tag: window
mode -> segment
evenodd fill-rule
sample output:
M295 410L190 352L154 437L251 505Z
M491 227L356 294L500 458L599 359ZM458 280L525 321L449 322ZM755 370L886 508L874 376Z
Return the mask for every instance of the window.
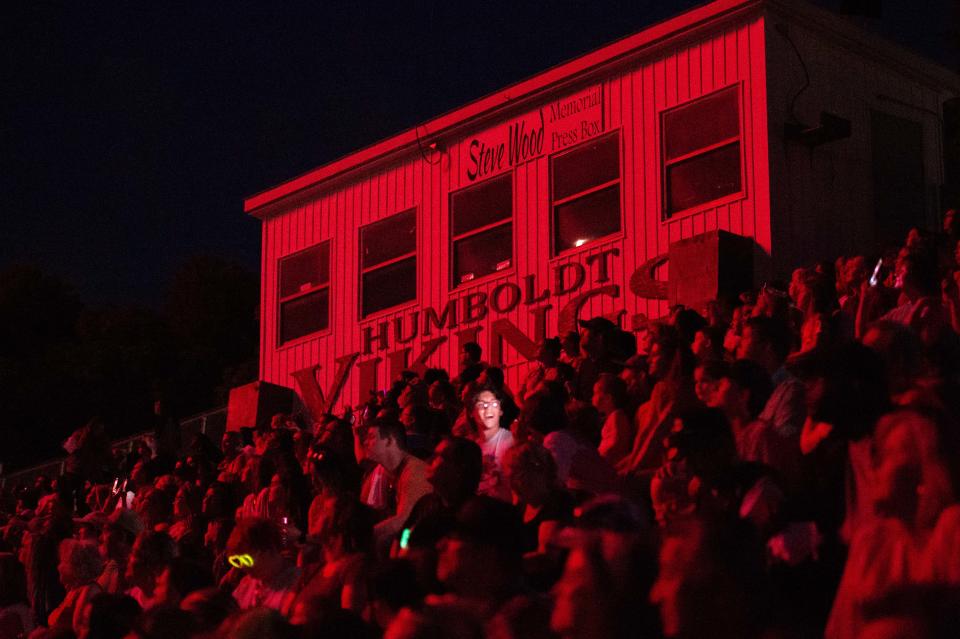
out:
M486 275L509 268L512 263L513 236L512 218L513 178L511 172L451 194L452 280L453 287Z
M731 87L662 113L662 144L664 163L664 217L668 218L677 213L742 191L741 168L741 142L739 96L736 87Z
M318 245L283 258L279 261L279 343L282 344L325 329L329 327L329 288L330 242L326 241Z
M620 231L621 225L620 198L620 165L619 136L615 134L590 141L551 159L553 236L553 251L554 255Z
M416 209L411 209L363 227L360 231L361 273L361 317L416 299Z

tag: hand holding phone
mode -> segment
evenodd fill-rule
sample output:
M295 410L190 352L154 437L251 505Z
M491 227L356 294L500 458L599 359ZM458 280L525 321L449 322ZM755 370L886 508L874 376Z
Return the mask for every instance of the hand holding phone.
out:
M883 262L883 258L880 258L877 263L869 279L869 283L871 287L876 287L880 280L880 272Z

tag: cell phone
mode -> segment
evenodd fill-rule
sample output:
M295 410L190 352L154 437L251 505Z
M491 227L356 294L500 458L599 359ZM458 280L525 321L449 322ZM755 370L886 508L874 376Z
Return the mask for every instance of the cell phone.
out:
M881 257L877 263L869 280L870 287L875 287L878 285L879 281L880 270L884 261Z

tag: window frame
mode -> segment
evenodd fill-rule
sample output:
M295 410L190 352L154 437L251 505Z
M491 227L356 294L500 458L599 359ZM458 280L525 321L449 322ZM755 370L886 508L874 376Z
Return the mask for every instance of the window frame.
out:
M420 227L419 212L419 207L411 206L362 225L357 228L357 248L358 284L357 289L358 321L366 321L417 303L419 296L420 265L418 258L419 240L418 231ZM412 299L403 301L388 307L364 314L364 275L410 259L414 257L414 295ZM412 251L383 261L372 266L363 267L363 234L365 229L400 215L412 212L414 221L414 246Z
M331 267L334 262L333 257L333 240L327 239L279 258L277 264L276 284L277 288L276 319L276 346L279 350L331 332L333 295ZM290 302L305 298L322 290L327 290L327 318L326 325L322 328L289 340L283 341L283 306ZM327 279L325 283L315 285L309 288L299 290L287 296L281 296L282 270L285 261L313 250L319 250L324 244L328 245L327 252Z
M664 223L744 198L747 194L744 134L745 124L743 92L743 82L735 82L660 111L658 119L658 148L660 156L660 222ZM739 144L740 190L672 212L668 210L669 201L668 186L668 171L669 167L735 144ZM690 106L698 102L711 98L725 91L731 91L736 95L738 132L737 136L728 138L697 149L669 160L666 157L666 144L665 117L670 113Z
M564 149L549 156L548 160L549 182L549 209L550 259L559 258L623 236L624 227L623 177L624 161L623 142L620 128L616 128ZM579 246L573 246L559 250L557 246L557 222L556 211L557 207L562 206L612 187L616 184L618 192L618 204L619 226L617 230L590 240ZM558 200L553 200L555 173L553 166L556 159L579 149L589 144L595 144L603 139L610 137L617 137L618 178L605 182L567 196Z
M449 269L449 290L453 291L470 287L483 282L516 271L517 239L515 220L516 181L514 168L448 193L449 255L448 265ZM483 234L509 224L511 230L510 253L510 266L505 268L461 282L457 281L455 244L459 241ZM510 213L501 220L484 225L459 234L454 235L454 198L458 195L467 191L481 188L494 180L510 178Z

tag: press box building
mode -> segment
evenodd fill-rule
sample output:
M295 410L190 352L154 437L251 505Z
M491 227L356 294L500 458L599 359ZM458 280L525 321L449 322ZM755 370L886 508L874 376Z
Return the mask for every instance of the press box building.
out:
M954 124L960 77L812 5L783 0L717 0L554 68L247 199L244 210L262 221L262 263L260 380L296 389L314 411L359 403L403 369L442 366L456 372L460 343L477 340L489 361L502 365L513 385L522 377L540 339L572 329L576 319L605 314L627 327L664 314L672 300L693 303L736 280L786 277L793 266L875 248L912 225L935 225L941 206L940 189L952 165L944 117Z

